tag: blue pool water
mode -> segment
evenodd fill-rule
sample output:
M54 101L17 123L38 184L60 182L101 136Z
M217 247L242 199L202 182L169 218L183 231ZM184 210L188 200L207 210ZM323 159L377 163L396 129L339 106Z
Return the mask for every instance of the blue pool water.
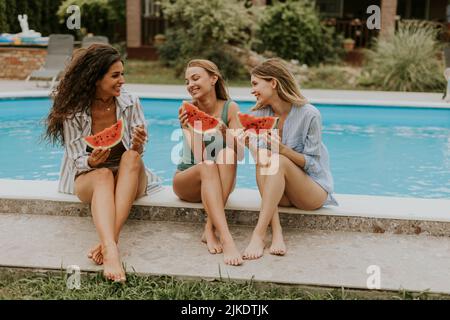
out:
M450 109L423 109L316 105L321 112L323 121L323 139L330 153L336 193L416 197L427 198L450 198ZM48 112L51 102L47 99L0 99L0 178L21 179L57 180L63 150L38 141L43 130L42 120ZM179 128L176 112L181 100L142 99L146 118L150 127L150 138L148 148L144 158L146 165L162 177L165 185L170 185L175 167L170 161L172 149L181 142L171 140L173 132ZM247 154L245 163L238 167L237 187L256 188L254 169ZM241 110L245 112L250 108L251 103L240 103Z

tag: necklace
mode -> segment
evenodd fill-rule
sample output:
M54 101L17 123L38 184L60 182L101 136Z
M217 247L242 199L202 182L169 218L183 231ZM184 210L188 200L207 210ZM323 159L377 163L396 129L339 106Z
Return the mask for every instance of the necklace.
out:
M100 98L96 98L96 100L100 100L103 103L108 103L105 108L106 111L110 111L111 109L111 107L114 102L114 98L112 98L109 102L105 102L104 100Z

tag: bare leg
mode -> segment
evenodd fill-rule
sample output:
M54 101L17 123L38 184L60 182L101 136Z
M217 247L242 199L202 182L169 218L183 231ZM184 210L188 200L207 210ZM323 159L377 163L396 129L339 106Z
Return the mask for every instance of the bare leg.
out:
M193 202L197 202L201 199L208 217L219 232L224 254L224 263L231 265L240 265L243 261L240 253L236 246L229 230L225 216L220 178L218 169L216 163L200 163L184 171L175 173L173 184L174 191L180 199Z
M269 250L270 253L276 255L284 255L286 252L286 246L283 235L279 215L278 206L275 211L272 219L270 224L272 229L272 242L271 246ZM261 175L261 168L258 164L256 167L256 178L259 191L263 198L263 189L265 182L266 175ZM292 205L286 195L284 193L278 205L283 206L290 207Z
M100 238L101 244L101 252L103 257L104 267L104 276L108 279L116 281L125 281L125 272L122 267L119 253L115 239L114 229L115 221L114 190L114 177L110 169L98 169L82 175L77 178L75 182L75 193L83 203L91 203L91 211L93 216L93 220Z
M220 182L221 182L223 203L224 207L227 201L229 196L234 188L236 180L236 170L237 166L236 161L236 155L231 148L225 148L218 152L217 159L217 166L219 170ZM215 229L210 219L207 218L207 222L205 225L205 229L204 233L202 237L202 241L207 243L208 248L211 253L218 253L222 252L222 248L220 242L215 233Z
M147 185L147 178L143 162L139 154L135 151L130 150L123 153L119 166L119 170L115 176L115 206L116 210L115 231L115 241L118 243L121 230L129 215L130 210L134 200L144 193ZM88 256L94 260L97 264L103 264L103 258L101 254L101 246L100 244L92 248Z
M133 202L144 193L147 185L147 178L144 165L140 155L135 151L129 150L122 155L119 167L119 170L116 177L115 200L116 213L115 230L115 241L118 243L121 230L129 215Z
M274 174L266 176L264 185L262 189L262 204L258 222L253 232L250 243L244 253L244 258L249 259L257 259L263 255L264 245L264 240L268 225L272 220L279 204L285 192L292 205L307 210L313 210L321 207L326 199L327 193L308 176L304 171L299 168L290 160L282 155L274 155L279 157L279 168Z

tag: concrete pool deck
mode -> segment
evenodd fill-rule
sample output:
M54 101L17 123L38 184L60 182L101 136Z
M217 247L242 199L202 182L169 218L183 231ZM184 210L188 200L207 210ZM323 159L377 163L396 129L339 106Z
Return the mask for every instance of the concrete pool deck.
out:
M384 197L359 195L336 195L340 207L328 207L312 212L280 207L280 213L289 253L284 257L271 256L267 253L257 261L246 261L242 267L230 267L223 264L221 255L209 255L198 239L205 219L201 204L191 204L178 200L169 186L157 192L136 201L124 230L121 245L124 260L129 270L147 274L202 278L224 278L294 284L355 288L366 288L370 266L380 267L380 289L389 290L429 291L440 293L450 293L450 200ZM88 207L80 203L75 196L57 193L57 181L27 181L0 179L0 241L2 248L0 267L43 269L58 269L77 264L85 271L100 270L85 257L85 253L98 240ZM450 108L450 104L443 102L440 93L410 93L363 91L306 90L302 91L312 103L322 103ZM260 197L256 190L236 189L227 203L227 217L239 248L245 248L258 215ZM148 85L127 84L129 91L142 97L188 99L185 86ZM33 82L0 80L0 98L27 97L46 97L49 93L48 89L38 89ZM235 100L254 101L249 88L230 88L231 95Z
M302 93L308 98L311 103L316 103L354 105L374 105L419 107L450 108L450 103L444 102L441 93L390 92L380 91L331 90L313 89L302 89ZM160 98L189 99L185 86L181 85L158 85L136 84L126 84L125 87L130 92L144 98ZM0 98L13 97L47 97L50 91L44 88L37 88L34 82L0 80ZM254 97L250 94L250 87L230 87L230 95L234 100L243 101L255 101Z
M290 208L280 208L280 215L289 252L285 257L271 256L266 250L264 257L256 261L246 261L242 267L232 267L224 265L222 255L210 255L199 240L204 222L204 215L200 204L186 203L176 198L169 186L136 201L123 232L121 243L123 259L129 271L155 275L168 275L186 278L211 279L225 278L240 280L327 287L341 287L366 290L369 279L376 269L380 272L380 289L393 291L404 290L417 292L450 293L450 200L379 197L348 195L335 195L342 206L326 208L311 212ZM101 269L86 258L86 252L98 239L87 205L81 204L75 196L57 193L57 181L26 181L1 179L0 184L0 241L3 250L0 256L0 267L10 268L51 269L64 269L71 265L77 265L84 271L97 271ZM236 189L227 203L227 216L231 230L239 248L244 249L249 240L258 213L260 197L256 190Z

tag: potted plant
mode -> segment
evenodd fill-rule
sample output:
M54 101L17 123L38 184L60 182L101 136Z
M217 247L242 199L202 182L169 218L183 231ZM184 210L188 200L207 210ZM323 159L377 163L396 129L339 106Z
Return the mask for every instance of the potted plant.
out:
M156 34L154 37L154 43L155 45L159 45L163 44L166 40L166 39L165 35L161 34Z
M346 52L350 52L354 50L355 44L355 40L350 38L348 38L343 41L343 45L344 49Z

